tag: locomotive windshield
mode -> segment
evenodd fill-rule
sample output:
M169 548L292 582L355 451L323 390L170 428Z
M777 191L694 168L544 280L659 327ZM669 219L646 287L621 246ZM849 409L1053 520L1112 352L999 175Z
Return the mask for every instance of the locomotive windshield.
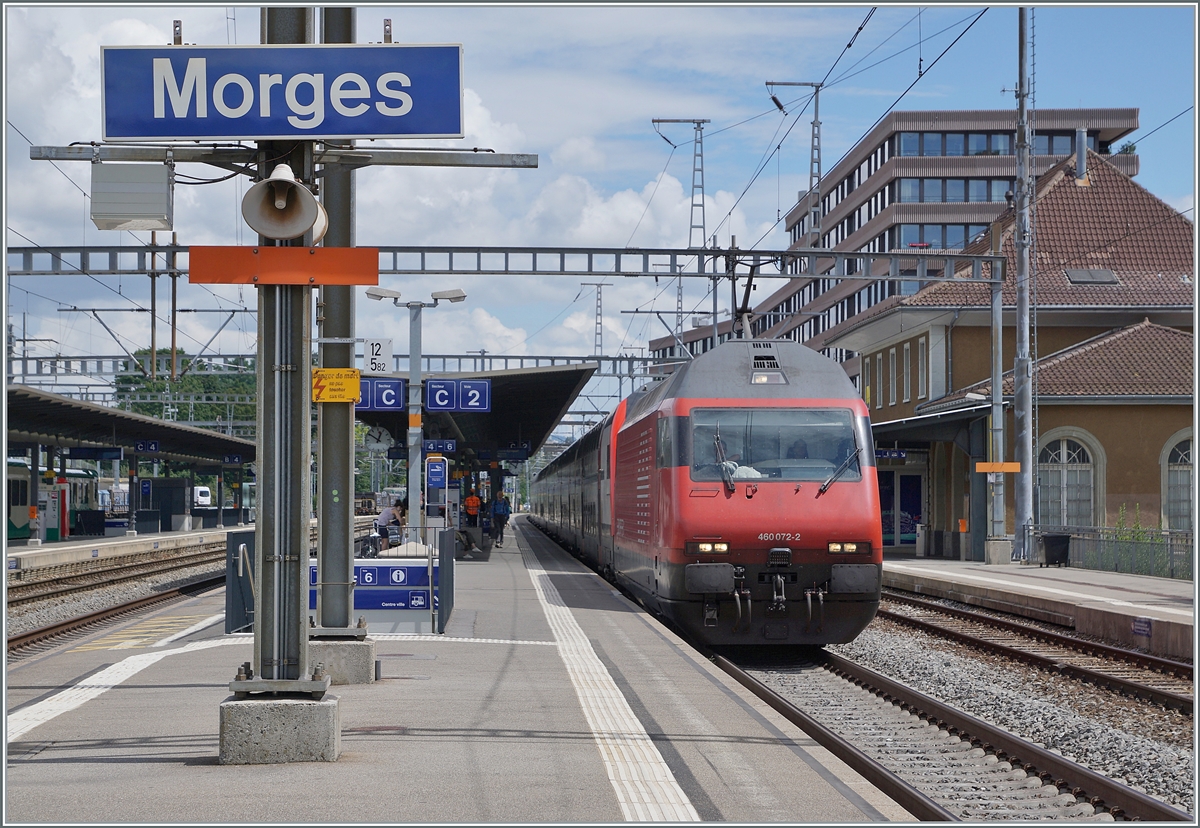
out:
M691 479L695 481L720 481L728 479L771 479L789 481L825 480L854 454L839 480L861 480L861 474L852 411L845 409L758 409L693 409L691 413L692 438Z

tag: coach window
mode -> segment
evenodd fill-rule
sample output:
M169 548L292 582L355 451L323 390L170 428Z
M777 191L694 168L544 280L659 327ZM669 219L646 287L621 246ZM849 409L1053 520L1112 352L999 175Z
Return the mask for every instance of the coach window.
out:
M1193 499L1193 441L1190 428L1175 433L1168 441L1159 464L1162 466L1163 482L1164 524L1168 529L1176 531L1193 531L1192 503Z

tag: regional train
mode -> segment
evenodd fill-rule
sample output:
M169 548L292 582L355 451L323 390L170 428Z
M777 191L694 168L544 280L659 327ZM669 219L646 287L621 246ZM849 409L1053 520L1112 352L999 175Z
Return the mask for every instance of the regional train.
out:
M29 461L19 458L8 457L7 463L8 520L7 529L7 540L16 540L30 537L29 517L30 508ZM68 468L65 473L69 491L69 526L75 527L79 511L99 509L98 474L92 470ZM56 483L43 483L43 487L54 487ZM54 470L54 478L61 474L60 470ZM47 470L40 468L44 477Z
M820 645L851 641L869 624L879 607L882 570L882 526L869 411L840 365L791 340L733 340L679 365L669 377L635 391L606 418L540 472L531 487L531 521L589 565L696 640L712 645Z

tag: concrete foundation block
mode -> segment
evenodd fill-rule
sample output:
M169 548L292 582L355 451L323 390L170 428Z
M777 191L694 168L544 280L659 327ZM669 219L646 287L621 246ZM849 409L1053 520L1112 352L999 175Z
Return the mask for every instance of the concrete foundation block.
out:
M992 565L1007 564L1011 563L1011 555L1013 546L1011 541L1006 539L1001 539L997 540L985 540L985 564Z
M338 697L328 693L320 700L274 697L264 697L239 700L230 697L220 704L219 764L273 764L297 762L336 761L340 755L340 706Z
M376 642L372 639L368 638L362 641L349 639L345 640L309 640L308 659L310 666L319 663L323 664L325 673L330 676L332 685L362 684L374 682L376 651Z

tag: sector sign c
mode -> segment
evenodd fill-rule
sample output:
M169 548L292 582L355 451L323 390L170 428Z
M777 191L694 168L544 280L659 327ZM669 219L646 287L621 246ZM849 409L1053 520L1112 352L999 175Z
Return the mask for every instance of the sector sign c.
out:
M208 47L101 47L101 72L103 141L118 141L364 138L409 137L442 138L463 137L461 45L364 44L360 45L280 45Z

